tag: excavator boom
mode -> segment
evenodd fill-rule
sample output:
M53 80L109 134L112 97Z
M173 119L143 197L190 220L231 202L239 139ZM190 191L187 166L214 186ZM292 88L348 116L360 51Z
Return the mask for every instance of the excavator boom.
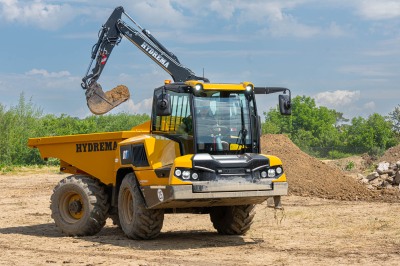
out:
M122 7L117 7L110 16L99 32L99 39L92 49L91 61L85 75L82 80L82 88L86 90L87 105L93 114L102 114L106 113L123 102L129 99L130 95L128 88L124 85L120 85L105 93L97 82L107 62L112 51L119 43L124 36L169 74L175 82L183 82L189 80L201 80L209 82L206 78L197 76L189 69L181 64L178 59L173 53L169 51L159 42L153 37L149 31L143 28L126 13ZM138 28L138 30L132 27L122 20L122 13ZM92 69L93 62L96 63Z

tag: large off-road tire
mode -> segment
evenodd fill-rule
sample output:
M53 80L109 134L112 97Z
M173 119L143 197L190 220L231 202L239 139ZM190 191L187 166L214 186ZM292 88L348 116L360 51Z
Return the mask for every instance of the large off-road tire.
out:
M218 232L219 234L228 235L243 235L249 230L253 220L255 213L255 205L251 205L229 206L224 206L212 207L210 213L210 217L214 227Z
M158 236L162 228L164 217L164 210L157 210L147 209L136 179L132 172L125 176L121 184L118 197L118 205L119 221L122 229L129 238L136 239L152 239Z
M53 191L51 198L50 208L52 212L52 217L54 220L57 227L61 229L62 232L70 236L84 236L93 235L99 232L104 227L107 217L109 206L107 196L102 185L96 180L88 176L82 175L72 175L60 181Z

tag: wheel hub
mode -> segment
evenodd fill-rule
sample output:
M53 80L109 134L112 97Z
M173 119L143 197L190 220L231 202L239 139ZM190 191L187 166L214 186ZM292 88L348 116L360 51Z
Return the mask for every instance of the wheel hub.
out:
M82 211L82 207L83 207L81 202L79 200L75 200L69 203L69 209L70 213L75 214L77 214Z

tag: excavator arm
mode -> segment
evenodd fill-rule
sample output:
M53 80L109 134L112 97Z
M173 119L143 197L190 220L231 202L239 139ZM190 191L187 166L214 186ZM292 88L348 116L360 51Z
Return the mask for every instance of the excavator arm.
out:
M105 93L97 82L107 62L112 51L119 43L124 36L139 48L144 53L167 72L175 82L183 82L189 80L201 80L209 82L206 78L196 76L191 70L180 64L177 57L154 38L148 30L144 29L127 14L124 11L123 7L117 7L110 16L99 32L99 39L92 49L91 61L88 68L85 76L82 80L82 88L86 90L86 97L88 106L92 113L97 114L103 114L130 98L128 87L120 85ZM139 30L135 29L126 23L121 18L123 13ZM93 62L96 63L92 69Z

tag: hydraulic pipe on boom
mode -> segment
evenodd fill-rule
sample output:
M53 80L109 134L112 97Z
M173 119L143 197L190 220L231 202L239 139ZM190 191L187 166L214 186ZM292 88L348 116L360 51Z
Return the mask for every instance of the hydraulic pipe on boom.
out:
M93 114L102 114L106 113L123 102L129 99L130 95L128 88L124 85L120 85L104 93L99 83L97 82L105 66L114 47L116 47L124 36L136 46L169 74L175 82L183 82L189 80L203 80L205 83L210 81L206 78L197 76L188 68L180 64L178 58L151 35L149 31L143 28L126 13L122 7L117 7L110 16L99 32L99 41L92 47L91 61L85 75L82 80L82 88L86 90L87 105ZM130 26L121 19L123 13L139 30L137 30ZM93 62L95 62L95 65L90 72Z

